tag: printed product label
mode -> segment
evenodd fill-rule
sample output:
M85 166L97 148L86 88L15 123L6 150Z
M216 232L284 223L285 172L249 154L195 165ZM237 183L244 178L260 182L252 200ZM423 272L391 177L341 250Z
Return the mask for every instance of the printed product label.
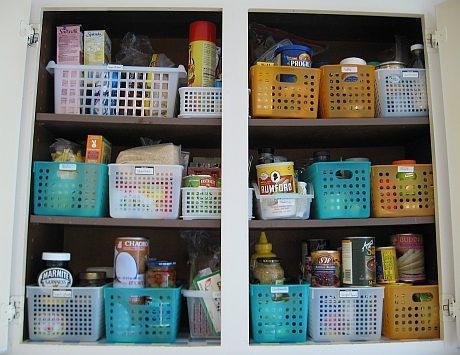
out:
M365 272L363 276L363 281L369 281L369 285L375 283L375 269L376 271L375 264L375 249L374 242L373 240L369 240L364 242L361 251L366 254L365 255L364 259L365 263Z
M342 243L342 251L343 279L343 284L352 284L353 282L353 275L352 254L352 242L345 239Z
M214 87L215 81L216 59L216 46L214 43L206 41L194 41L189 44L188 82L188 86L195 87Z
M154 175L154 167L135 167L135 175Z
M68 288L72 286L73 280L72 274L68 270L61 268L50 268L43 271L39 274L38 281L38 285L42 287L63 288Z
M293 175L288 175L282 176L278 171L274 171L269 175L265 173L260 175L259 182L259 186L261 194L265 195L269 194L286 193L290 193L295 192L294 187L294 179Z

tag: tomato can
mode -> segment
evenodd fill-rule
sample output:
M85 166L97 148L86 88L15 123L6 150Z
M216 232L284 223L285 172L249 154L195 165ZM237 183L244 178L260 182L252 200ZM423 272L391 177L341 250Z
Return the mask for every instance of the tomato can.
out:
M149 253L149 240L141 237L124 237L122 238L117 238L115 242L114 255L114 280L113 287L126 288L143 288L145 283L146 263Z
M375 241L373 237L353 237L342 240L342 256L343 268L342 281L345 286L373 286L376 282L375 251Z
M399 277L399 281L404 282L420 282L426 280L425 269L425 264L424 251L423 236L419 234L408 233L404 234L398 234L391 236L392 245L395 247L396 251Z
M396 249L392 246L387 247L380 247L376 249L376 263L377 283L384 284L395 284L398 280L398 268L397 264Z
M311 253L312 265L311 286L316 287L340 287L340 252L333 250L319 250Z

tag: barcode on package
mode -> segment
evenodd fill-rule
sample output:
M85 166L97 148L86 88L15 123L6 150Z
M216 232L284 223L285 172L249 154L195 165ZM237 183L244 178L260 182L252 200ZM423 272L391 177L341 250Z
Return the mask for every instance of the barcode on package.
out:
M64 171L75 171L77 170L77 166L76 164L68 163L61 163L63 164L59 164L59 170Z
M358 298L358 290L340 290L339 293L339 298Z
M135 167L135 175L154 175L154 168L152 167Z

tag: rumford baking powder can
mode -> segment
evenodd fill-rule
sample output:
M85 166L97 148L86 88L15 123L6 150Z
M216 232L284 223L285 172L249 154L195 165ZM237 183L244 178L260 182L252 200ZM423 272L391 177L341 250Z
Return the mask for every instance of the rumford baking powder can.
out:
M375 252L375 242L373 237L353 237L342 240L342 260L343 270L342 281L345 286L373 286L376 281Z
M115 239L114 258L114 280L113 287L126 288L143 288L145 283L146 263L149 253L149 240L141 237L124 237Z
M376 263L377 283L382 284L390 284L398 282L398 268L397 264L396 249L392 246L387 247L380 247L376 249Z

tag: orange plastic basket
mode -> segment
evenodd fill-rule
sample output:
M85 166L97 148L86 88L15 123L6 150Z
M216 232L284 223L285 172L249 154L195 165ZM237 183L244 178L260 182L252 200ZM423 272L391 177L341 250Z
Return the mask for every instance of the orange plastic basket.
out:
M377 165L371 167L371 183L372 211L374 217L387 217L430 216L434 215L434 201L433 170L431 164L416 164L411 166L407 165L400 166L394 165Z
M402 285L385 285L384 295L382 334L386 337L392 339L434 339L440 337L439 297L437 285L422 286Z
M366 65L326 65L321 67L320 106L320 113L322 118L373 118L375 107L374 82L374 67Z
M295 67L279 66L256 66L251 67L250 71L251 77L251 109L253 118L288 118L313 119L317 118L318 108L320 77L320 70L316 69ZM295 82L287 82L281 81L284 76L295 77Z

